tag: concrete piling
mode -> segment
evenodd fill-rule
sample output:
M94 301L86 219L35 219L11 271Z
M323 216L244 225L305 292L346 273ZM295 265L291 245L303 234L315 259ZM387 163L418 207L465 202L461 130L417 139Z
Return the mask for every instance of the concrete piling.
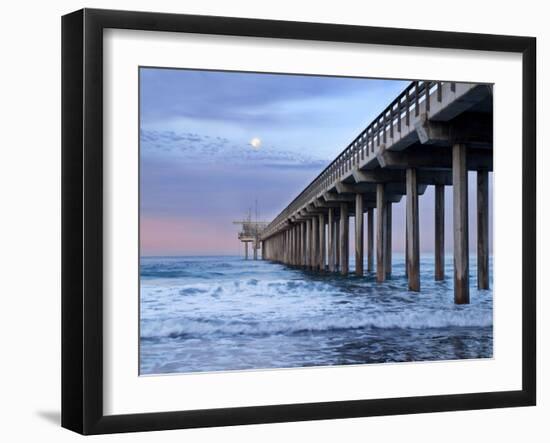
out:
M325 217L323 213L318 216L319 234L319 239L318 262L318 266L320 271L326 271L326 252L325 229Z
M347 275L349 271L349 215L347 203L342 203L340 207L340 272L343 275Z
M439 281L444 279L444 242L445 234L444 226L445 214L444 212L445 208L444 185L439 184L435 186L435 219L434 223L435 239L434 245L435 257L435 280Z
M386 276L385 269L385 231L387 226L385 218L385 189L384 184L377 184L376 189L377 226L377 236L376 241L377 249L376 253L377 259L376 269L377 281L381 282L385 281Z
M335 251L334 244L335 246L334 235L334 208L328 208L328 222L327 229L328 249L327 253L328 257L328 268L329 272L335 272Z
M363 213L363 194L356 194L355 203L355 273L359 276L363 276L364 270L363 258L364 256L363 246L364 242Z
M489 289L489 218L488 189L489 185L488 180L488 170L478 170L477 174L477 259L478 285L478 289Z
M406 201L407 221L407 241L408 249L407 254L408 282L409 290L414 291L420 291L420 264L419 241L419 223L418 200L417 169L412 168L408 168L406 172L406 185L407 197Z
M453 149L453 211L454 233L454 298L456 304L465 304L469 303L469 249L468 240L469 236L468 231L468 188L467 165L467 150L465 144L454 144Z

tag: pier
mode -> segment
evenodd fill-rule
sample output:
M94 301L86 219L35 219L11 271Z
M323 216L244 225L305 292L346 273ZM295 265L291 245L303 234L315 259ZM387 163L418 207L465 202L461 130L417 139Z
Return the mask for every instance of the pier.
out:
M355 273L361 276L366 272L376 272L376 280L383 283L392 273L392 205L406 198L406 271L409 291L420 291L420 252L419 199L430 185L435 188L434 232L435 248L435 281L444 279L444 261L445 185L453 188L453 205L454 301L458 304L469 304L468 171L477 171L477 286L481 289L489 289L489 231L488 174L493 168L493 98L491 85L447 82L414 81L400 94L273 220L257 232L257 241L261 242L262 258L318 272L338 272L346 276L349 272L349 241L350 217L355 217ZM374 210L377 216L374 227Z

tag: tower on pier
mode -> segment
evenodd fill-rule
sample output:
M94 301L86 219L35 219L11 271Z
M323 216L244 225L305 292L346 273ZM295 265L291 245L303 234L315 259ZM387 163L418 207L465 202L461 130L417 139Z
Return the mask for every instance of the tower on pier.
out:
M238 234L238 238L244 245L244 257L247 261L249 257L248 250L248 243L252 244L253 259L257 260L258 256L258 252L261 248L261 244L260 237L262 232L268 224L268 222L260 221L257 220L257 208L256 210L256 220L252 220L252 215L250 209L247 217L243 220L233 221L233 224L241 225L241 229Z

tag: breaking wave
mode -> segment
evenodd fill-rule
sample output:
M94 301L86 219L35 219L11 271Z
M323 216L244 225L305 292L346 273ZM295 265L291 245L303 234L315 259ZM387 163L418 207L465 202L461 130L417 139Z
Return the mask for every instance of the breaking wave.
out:
M233 321L226 322L204 319L169 320L145 322L142 326L141 337L146 339L167 337L172 338L198 336L208 334L231 335L238 335L243 334L252 335L291 334L298 333L340 331L367 328L390 329L416 329L462 327L492 327L492 313L478 313L474 315L464 313L434 312L427 312L423 313L389 313L369 315L360 315L350 318L321 318L303 319L283 324L279 322L255 322Z

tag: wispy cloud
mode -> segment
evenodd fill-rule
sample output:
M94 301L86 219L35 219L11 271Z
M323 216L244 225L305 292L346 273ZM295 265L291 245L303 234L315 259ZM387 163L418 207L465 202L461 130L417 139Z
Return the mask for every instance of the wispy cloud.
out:
M272 167L296 167L300 168L319 167L326 165L329 159L315 158L309 155L295 151L281 149L273 146L263 146L256 150L248 143L231 142L228 138L194 133L178 133L170 131L140 130L142 157L159 157L163 156L204 164L223 162L228 165L237 165L241 164Z

